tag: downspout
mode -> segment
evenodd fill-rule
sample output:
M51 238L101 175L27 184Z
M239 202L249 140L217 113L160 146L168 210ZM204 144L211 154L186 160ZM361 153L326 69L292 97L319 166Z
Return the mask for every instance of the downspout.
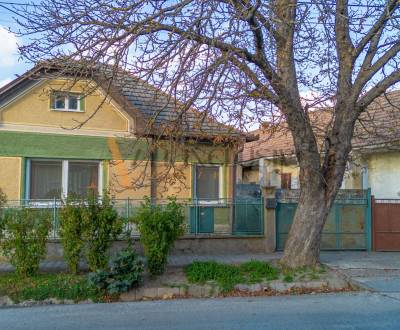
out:
M150 195L151 203L154 204L156 203L157 195L157 188L156 167L156 150L154 150L154 147L153 138L151 138L150 147L150 176L151 180L150 187Z

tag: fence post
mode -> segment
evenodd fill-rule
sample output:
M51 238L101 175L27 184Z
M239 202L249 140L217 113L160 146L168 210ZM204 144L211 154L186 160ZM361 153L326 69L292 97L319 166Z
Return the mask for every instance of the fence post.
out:
M128 196L126 202L127 203L126 207L126 211L127 219L129 219L130 215L130 199Z
M367 251L370 252L372 251L372 211L373 207L372 202L373 202L373 198L371 195L371 188L368 188L367 193L367 208L366 213L367 211L366 218L366 226L367 246Z
M53 201L53 239L57 238L56 237L56 229L57 231L56 224L56 199L54 196Z
M263 209L264 220L263 218L264 224L263 226L264 230L265 252L272 252L276 251L276 214L275 209L276 211L276 205L277 201L276 200L275 189L274 187L270 188L264 187L262 189L262 196L264 203L263 202L264 211ZM270 199L276 202L272 206L267 201L267 199Z

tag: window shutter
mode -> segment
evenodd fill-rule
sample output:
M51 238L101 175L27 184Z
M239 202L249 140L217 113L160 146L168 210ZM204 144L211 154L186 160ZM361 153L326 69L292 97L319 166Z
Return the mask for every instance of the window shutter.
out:
M79 100L80 104L80 111L85 111L85 100L84 96L80 96Z

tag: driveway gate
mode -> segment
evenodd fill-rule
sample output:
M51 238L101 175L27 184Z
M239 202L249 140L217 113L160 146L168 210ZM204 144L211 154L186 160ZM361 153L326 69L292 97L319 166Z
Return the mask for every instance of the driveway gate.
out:
M379 251L400 251L400 199L373 199L373 242L374 250Z
M332 208L325 225L323 231L321 243L321 249L326 250L371 250L371 205L370 190L341 190ZM279 190L277 194L276 221L277 235L277 250L283 250L293 219L297 206L299 194L299 190Z

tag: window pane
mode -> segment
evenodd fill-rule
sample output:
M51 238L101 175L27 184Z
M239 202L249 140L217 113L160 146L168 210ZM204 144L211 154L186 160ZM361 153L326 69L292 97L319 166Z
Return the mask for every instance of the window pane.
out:
M219 166L196 166L196 197L200 199L214 200L219 198Z
M69 95L69 101L68 108L71 110L78 110L78 96L76 95Z
M62 184L62 161L31 161L30 176L30 199L44 199L61 198Z
M61 94L55 94L54 97L55 105L54 103L54 108L57 109L65 109L65 99L66 99L65 95Z
M68 194L76 195L82 197L86 197L89 191L94 190L97 194L98 190L98 163L78 162L69 162L68 185Z

